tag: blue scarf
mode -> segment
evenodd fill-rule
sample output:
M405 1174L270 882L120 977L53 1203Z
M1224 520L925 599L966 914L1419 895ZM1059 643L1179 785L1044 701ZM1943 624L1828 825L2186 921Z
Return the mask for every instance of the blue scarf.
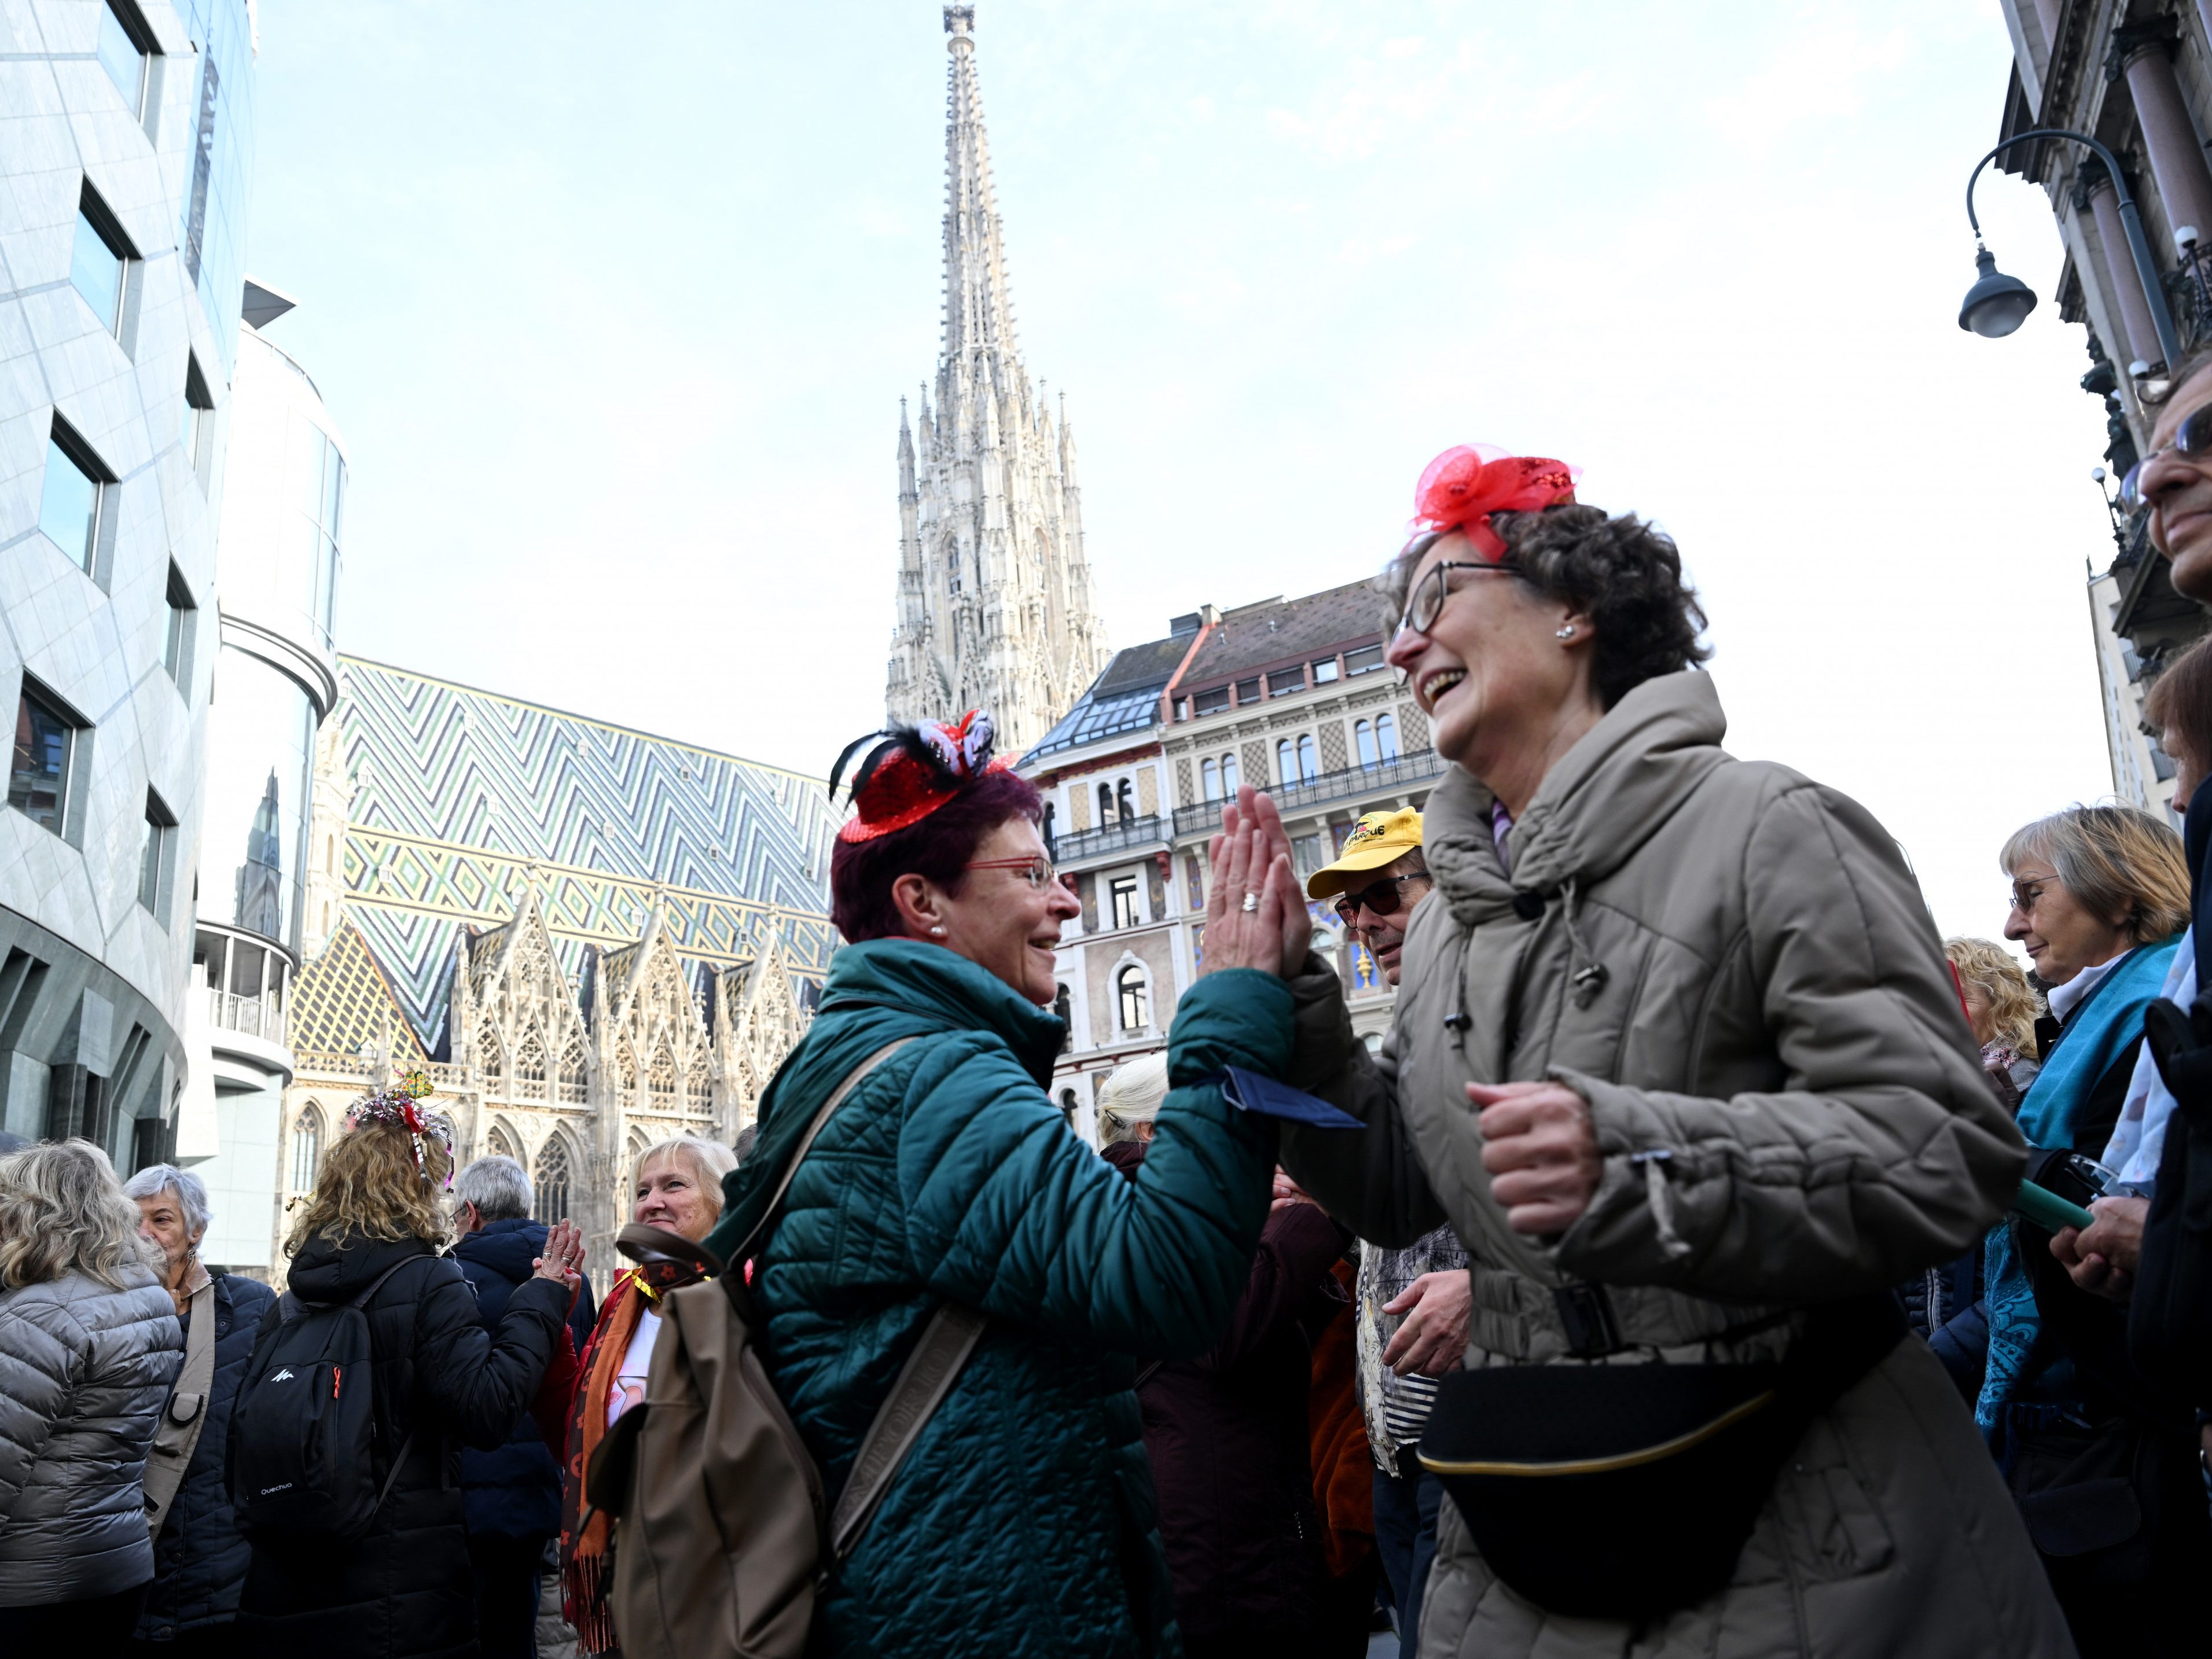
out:
M2020 1107L2018 1127L2032 1146L2071 1146L2080 1109L2106 1073L2142 1032L2143 1010L2160 994L2180 935L2155 945L2140 946L2118 961L2073 1012ZM1986 1236L1984 1272L1989 1334L1987 1368L1975 1415L1985 1436L1994 1437L2002 1407L2039 1376L2056 1387L2065 1380L2060 1364L2030 1368L2031 1352L2041 1328L2034 1297L2013 1218L2008 1215Z

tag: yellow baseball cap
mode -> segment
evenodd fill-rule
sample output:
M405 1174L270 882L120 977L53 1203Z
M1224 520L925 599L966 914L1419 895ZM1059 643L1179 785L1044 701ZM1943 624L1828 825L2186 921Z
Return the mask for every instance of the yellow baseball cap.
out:
M1422 845L1422 820L1419 812L1409 807L1391 812L1374 811L1360 817L1336 860L1315 872L1306 886L1310 899L1329 898L1355 885L1354 878L1389 865Z

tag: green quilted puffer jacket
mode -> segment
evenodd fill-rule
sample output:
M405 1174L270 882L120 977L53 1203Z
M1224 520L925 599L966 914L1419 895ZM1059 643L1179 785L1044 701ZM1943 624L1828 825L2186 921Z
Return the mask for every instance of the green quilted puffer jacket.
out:
M1252 969L1207 975L1181 999L1170 1040L1171 1090L1139 1178L1129 1182L1069 1133L1047 1092L1064 1024L985 970L940 946L886 939L843 948L833 960L821 1012L763 1101L761 1142L744 1168L727 1177L726 1213L708 1246L733 1251L754 1222L803 1127L853 1066L896 1037L916 1036L848 1097L807 1154L756 1268L769 1370L836 1497L860 1440L932 1310L951 1298L993 1316L965 1370L907 1458L866 1534L817 1607L814 1651L843 1659L965 1655L1115 1659L1181 1652L1132 1382L1142 1359L1194 1357L1216 1344L1242 1294L1269 1203L1275 1132L1229 1106L1206 1077L1232 1063L1274 1076L1288 1062L1292 999L1282 981Z

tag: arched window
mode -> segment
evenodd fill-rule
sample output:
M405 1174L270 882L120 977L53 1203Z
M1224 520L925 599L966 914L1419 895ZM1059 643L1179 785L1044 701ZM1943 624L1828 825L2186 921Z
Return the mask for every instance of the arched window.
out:
M1354 731L1356 749L1359 766L1370 769L1379 763L1374 726L1369 720L1362 719L1355 721Z
M1133 785L1129 779L1124 778L1119 782L1116 797L1118 817L1121 821L1126 823L1133 822L1136 816L1132 795Z
M1290 739L1283 739L1277 744L1278 781L1284 785L1293 784L1298 781L1295 748Z
M311 1192L315 1183L325 1124L320 1107L312 1101L306 1105L293 1124L293 1152L290 1188L295 1193Z
M1115 811L1114 792L1109 784L1103 782L1096 786L1101 828L1110 825L1115 822Z
M498 1039L493 1032L487 1030L479 1035L477 1044L477 1066L480 1087L486 1094L502 1094L501 1057Z
M536 1031L532 1030L527 1032L518 1048L515 1063L513 1097L536 1102L544 1099L546 1064L544 1047Z
M1376 720L1376 734L1380 759L1385 763L1394 761L1400 757L1394 716L1385 714Z
M1316 741L1310 734L1300 736L1297 741L1297 758L1301 780L1309 782L1315 781L1319 775Z
M1238 764L1236 756L1232 753L1223 757L1221 763L1222 791L1224 798L1235 797L1239 786Z
M1144 974L1139 967L1132 964L1121 969L1115 977L1121 1028L1126 1030L1141 1030L1149 1024L1149 994Z
M1054 1014L1069 1028L1062 1039L1061 1053L1068 1052L1073 1047L1073 1034L1072 1025L1072 1005L1071 994L1067 986L1061 984L1057 986L1053 1003Z
M711 1082L708 1073L708 1061L703 1052L692 1061L685 1085L687 1109L695 1115L703 1115L712 1113Z
M503 1127L495 1124L489 1131L487 1139L486 1155L510 1158L520 1163L519 1152L515 1145Z
M1221 799L1219 768L1215 759L1207 758L1201 762L1200 770L1204 800L1210 802Z
M533 1218L549 1225L568 1216L570 1208L571 1162L564 1136L557 1133L547 1140L538 1157L533 1177L534 1195Z
M564 1104L583 1104L586 1097L586 1076L584 1051L580 1035L572 1032L564 1046L561 1060L557 1089L557 1099Z
M626 1108L634 1098L637 1085L637 1066L634 1051L625 1037L618 1042L616 1051L614 1071L611 1091L613 1101L618 1108Z
M677 1076L673 1056L664 1041L655 1051L647 1079L648 1109L657 1112L672 1113L676 1109Z

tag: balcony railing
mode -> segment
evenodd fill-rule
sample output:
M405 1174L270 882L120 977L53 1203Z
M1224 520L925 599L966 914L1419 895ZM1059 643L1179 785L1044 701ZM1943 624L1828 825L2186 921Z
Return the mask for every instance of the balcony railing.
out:
M283 1044L286 1039L285 1019L282 995L249 996L232 994L210 987L206 988L209 1022L212 1026Z
M1154 814L1121 821L1097 829L1056 836L1054 846L1054 862L1064 865L1095 856L1150 846L1164 846L1170 838L1166 823L1159 815Z
M1279 810L1285 814L1339 801L1431 782L1441 775L1445 765L1431 748L1408 752L1394 760L1323 774L1307 782L1269 787L1268 791ZM1217 800L1177 808L1174 814L1174 833L1179 838L1218 828L1222 803Z

